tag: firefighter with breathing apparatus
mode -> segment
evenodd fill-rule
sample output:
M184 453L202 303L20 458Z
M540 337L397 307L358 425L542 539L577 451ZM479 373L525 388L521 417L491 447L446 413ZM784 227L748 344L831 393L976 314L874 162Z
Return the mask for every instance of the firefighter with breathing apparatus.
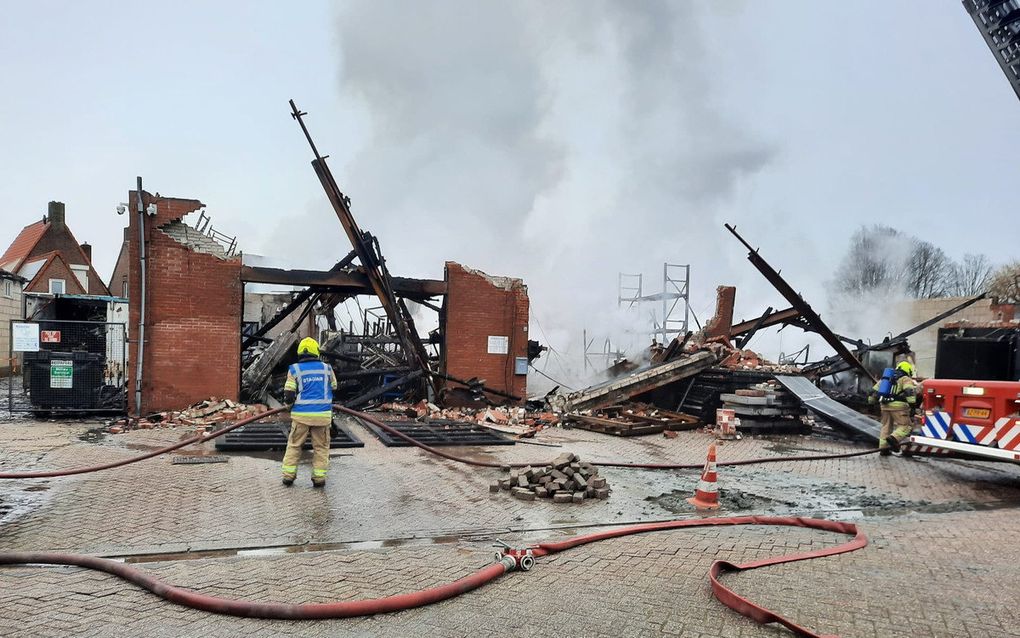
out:
M329 461L330 432L332 421L332 406L333 392L337 387L337 380L331 366L320 360L318 343L312 337L306 337L297 345L298 361L289 367L284 389L285 400L291 410L292 424L285 455L282 462L282 483L288 487L294 483L303 444L310 433L313 447L313 459L312 482L315 487L324 487Z
M914 377L914 367L909 361L902 361L893 368L887 368L869 396L869 404L879 403L881 412L881 428L879 444L880 454L884 456L900 450L900 444L913 431L913 417L917 404L918 384Z

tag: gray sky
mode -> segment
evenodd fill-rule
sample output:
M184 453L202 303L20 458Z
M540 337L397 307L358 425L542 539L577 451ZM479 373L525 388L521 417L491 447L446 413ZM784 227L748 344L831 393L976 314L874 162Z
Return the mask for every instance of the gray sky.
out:
M0 26L0 149L1 244L44 213L48 199L66 201L68 221L80 240L92 242L97 268L105 278L113 267L124 221L113 212L140 173L150 191L203 200L219 229L238 236L242 248L291 266L328 267L349 249L310 167L308 147L286 111L289 97L310 113L308 123L363 227L378 235L395 275L441 277L443 260L456 260L494 274L520 276L530 285L534 336L576 360L581 326L607 333L636 320L615 314L617 272L643 272L654 281L663 261L692 264L693 307L703 320L711 313L716 284L738 285L737 314L747 317L783 303L752 267L721 224L733 221L820 311L826 310L825 284L855 227L885 223L933 241L953 257L982 251L999 263L1018 256L1011 165L1020 142L1020 105L959 1L790 2L390 2L190 2L10 3ZM774 357L780 346L776 335L761 337L759 348ZM786 330L783 349L794 350L805 339Z

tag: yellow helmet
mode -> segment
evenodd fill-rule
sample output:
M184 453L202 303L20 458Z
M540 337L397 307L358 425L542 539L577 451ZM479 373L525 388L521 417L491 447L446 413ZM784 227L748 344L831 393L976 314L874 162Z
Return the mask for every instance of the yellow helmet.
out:
M298 355L309 354L315 356L319 356L319 346L316 340L310 337L306 337L299 342L297 350Z
M896 365L896 369L900 371L909 376L913 376L914 372L914 366L908 361L902 361Z

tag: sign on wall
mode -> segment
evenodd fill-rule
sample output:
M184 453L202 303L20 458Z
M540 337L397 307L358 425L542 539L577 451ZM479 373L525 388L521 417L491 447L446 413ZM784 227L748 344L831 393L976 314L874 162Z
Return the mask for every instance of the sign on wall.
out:
M487 352L490 354L508 354L509 348L509 336L488 336L488 343Z
M42 330L40 333L40 341L43 343L61 343L61 331L57 330Z
M39 325L34 323L16 323L12 323L12 350L15 352L35 352L39 351L40 336Z
M73 387L73 362L66 360L52 360L50 364L50 388L64 388L69 389Z

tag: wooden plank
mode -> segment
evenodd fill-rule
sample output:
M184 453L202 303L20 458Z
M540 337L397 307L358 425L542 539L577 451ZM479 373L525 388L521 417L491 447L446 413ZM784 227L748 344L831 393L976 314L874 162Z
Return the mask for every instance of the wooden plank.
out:
M617 420L593 416L572 414L566 416L575 426L586 430L618 436L636 436L660 433L666 429L668 425L661 423L651 423Z

